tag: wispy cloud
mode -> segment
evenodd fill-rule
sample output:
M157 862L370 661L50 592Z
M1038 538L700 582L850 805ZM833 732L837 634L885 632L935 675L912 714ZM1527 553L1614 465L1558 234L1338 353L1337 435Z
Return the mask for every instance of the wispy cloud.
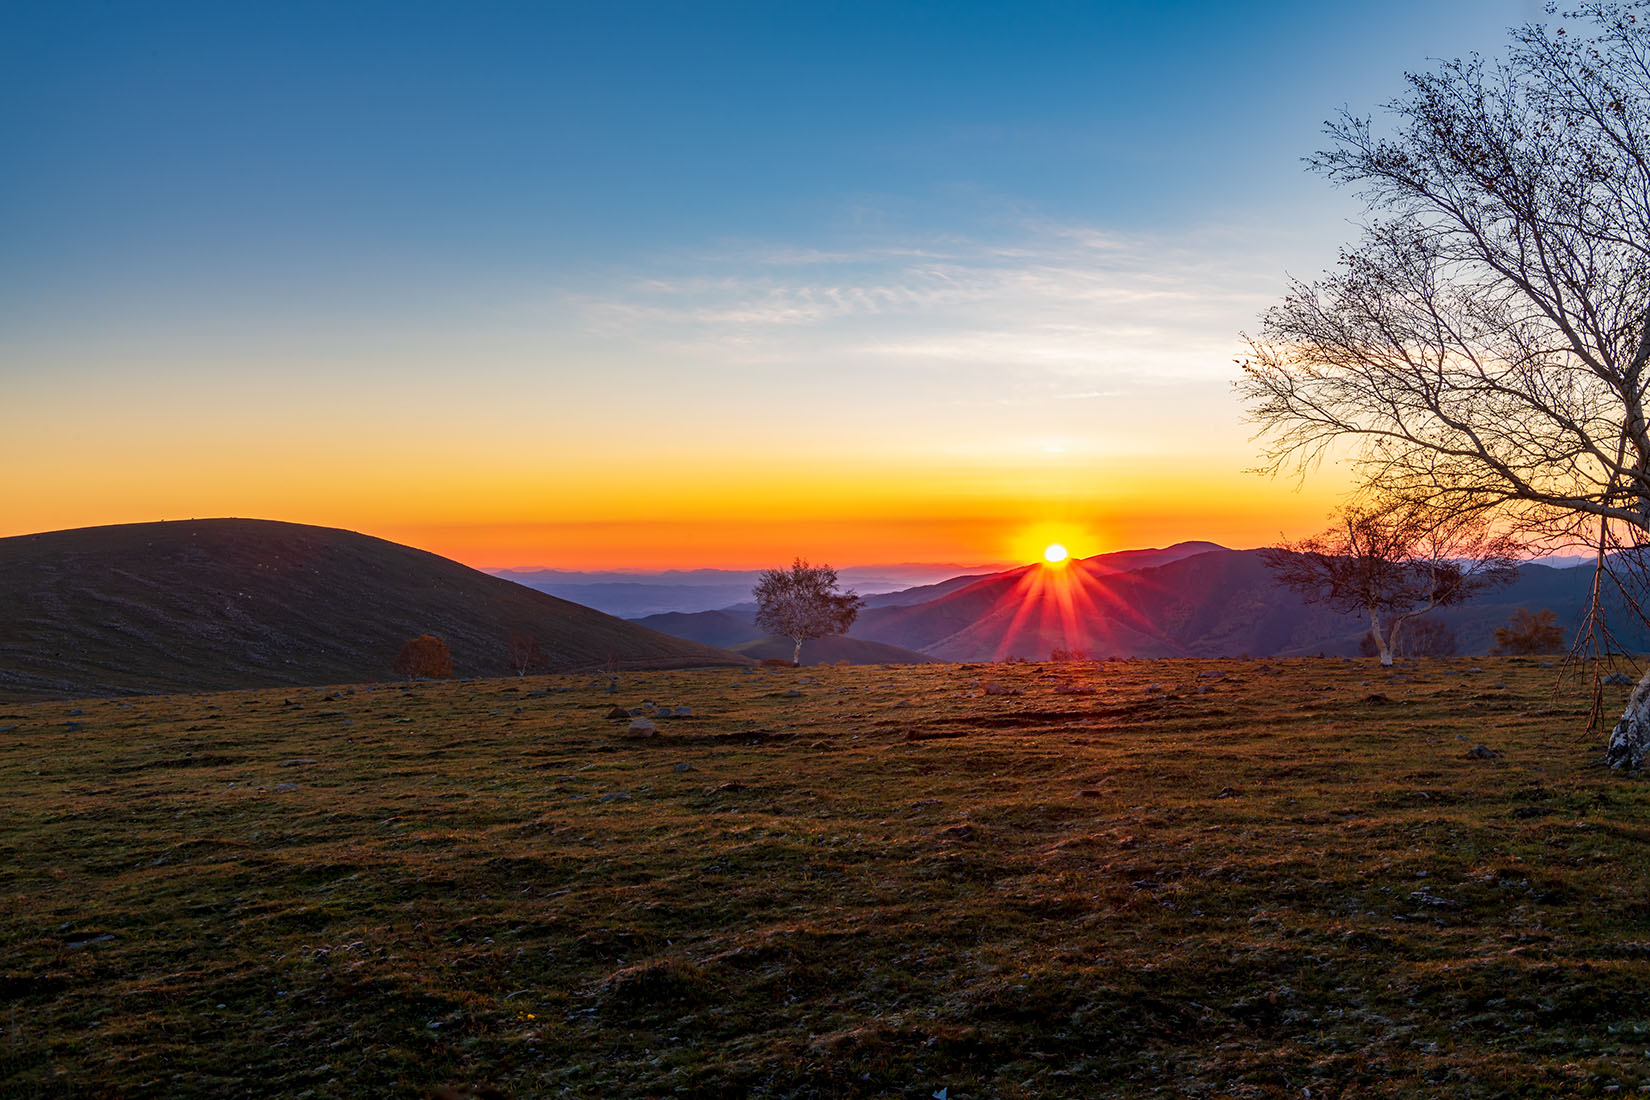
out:
M646 342L665 354L692 354L738 363L808 366L827 362L873 365L889 370L959 369L981 378L1011 374L1080 381L1097 394L1164 380L1228 377L1236 338L1275 293L1277 267L1257 244L1227 230L1206 230L1171 239L1124 235L1086 226L1022 220L1007 234L972 240L949 238L855 249L756 245L693 257L574 299L584 323L598 333Z

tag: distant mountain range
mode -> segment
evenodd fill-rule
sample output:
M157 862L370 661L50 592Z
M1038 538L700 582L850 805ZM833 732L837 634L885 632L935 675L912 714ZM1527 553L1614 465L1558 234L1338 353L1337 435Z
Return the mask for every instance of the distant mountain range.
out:
M618 616L633 619L662 613L702 611L749 603L760 570L729 570L709 569L648 572L617 571L592 572L545 569L491 570L493 575ZM865 595L893 594L968 573L981 574L997 571L1002 566L966 566L951 564L896 564L845 568L837 572L842 585Z
M846 641L875 642L946 661L986 661L1017 657L1043 659L1056 650L1078 650L1095 657L1183 657L1355 655L1369 625L1362 615L1330 612L1276 583L1257 550L1229 550L1210 543L1183 543L1163 549L1129 551L1073 561L1061 566L1034 565L982 575L973 575L870 598ZM1528 564L1520 568L1516 582L1459 607L1436 610L1428 617L1455 631L1460 654L1484 654L1494 645L1494 630L1507 623L1516 609L1550 610L1572 630L1586 607L1592 570ZM696 614L648 617L637 621L655 629L732 648L751 646L759 635L747 605ZM1637 651L1650 648L1650 633L1621 607L1610 613L1620 646ZM804 648L805 664L817 659L809 642Z
M552 670L745 664L746 658L700 643L666 635L483 573L426 552L347 531L266 521L222 519L98 527L0 539L0 697L23 698L353 682L395 679L390 664L404 641L426 632L449 642L456 676L510 675L508 636L514 630L538 640Z

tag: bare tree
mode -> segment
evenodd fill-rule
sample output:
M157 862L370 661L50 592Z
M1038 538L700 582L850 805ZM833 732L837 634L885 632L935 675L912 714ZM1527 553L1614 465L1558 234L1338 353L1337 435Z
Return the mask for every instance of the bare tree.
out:
M756 623L763 630L793 639L795 646L792 663L799 663L804 641L844 633L851 628L864 601L853 591L841 592L836 572L828 566L813 567L798 557L789 570L763 570L753 591L758 604Z
M1650 25L1644 0L1631 3L1589 3L1562 15L1562 25L1516 28L1506 60L1491 66L1475 57L1409 76L1407 92L1388 105L1389 130L1345 112L1327 127L1331 145L1308 162L1333 182L1357 188L1369 205L1363 236L1320 281L1294 284L1250 340L1239 388L1261 430L1268 467L1304 473L1333 448L1350 446L1369 486L1470 514L1490 511L1525 537L1557 543L1582 539L1597 550L1601 570L1616 547L1640 547L1650 529L1650 424L1645 409L1650 370Z
M1491 533L1484 521L1436 511L1422 506L1397 504L1382 510L1344 509L1330 529L1319 535L1262 552L1264 559L1282 584L1300 593L1307 602L1321 602L1340 612L1364 612L1370 623L1369 636L1383 665L1392 666L1405 624L1433 609L1462 603L1481 590L1510 582L1516 575L1515 547L1507 537Z
M1493 69L1476 60L1450 62L1435 73L1408 76L1409 93L1387 106L1396 120L1392 135L1378 136L1370 120L1344 115L1327 129L1333 144L1308 162L1336 183L1358 187L1371 209L1362 243L1344 252L1338 269L1313 284L1295 282L1282 302L1264 314L1260 336L1250 340L1240 388L1262 430L1271 468L1305 468L1337 442L1353 442L1369 480L1403 496L1435 495L1465 508L1500 507L1548 532L1603 518L1650 531L1650 429L1644 407L1650 352L1650 29L1631 7L1595 3L1578 14L1591 35L1533 25L1514 31L1511 57Z

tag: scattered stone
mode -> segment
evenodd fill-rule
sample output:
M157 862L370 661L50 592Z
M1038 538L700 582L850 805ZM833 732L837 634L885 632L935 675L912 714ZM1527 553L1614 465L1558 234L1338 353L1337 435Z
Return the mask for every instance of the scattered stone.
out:
M673 771L679 773L693 772L697 769L691 763L685 762L681 762L674 765Z
M80 730L85 728L85 723L74 721L69 721L64 724L67 731L72 732Z
M71 717L80 716L84 715L84 710L76 708L68 711L67 715ZM212 710L217 708L208 708Z
M1616 672L1606 677L1601 681L1604 686L1632 686L1635 682L1632 678L1622 673Z
M633 796L628 792L620 791L606 793L600 797L599 801L603 803L609 803L626 800L633 800Z
M1240 797L1240 792L1230 786L1223 786L1216 796L1217 799L1225 799L1229 798Z
M803 697L804 693L794 688L783 693L783 697L788 698Z
M1474 759L1492 760L1497 758L1502 754L1482 743L1479 743L1465 753L1466 757Z
M657 726L646 717L637 717L632 720L627 728L628 736L638 738L648 738L657 735Z
M1642 682L1631 694L1623 714L1613 729L1607 744L1605 762L1612 769L1625 769L1635 772L1642 768L1646 757L1650 752L1650 685Z
M276 785L271 789L277 793L281 793L295 791L302 789L300 785L291 783L281 783Z
M941 800L937 799L923 799L917 801L912 804L912 809L920 809L942 805Z
M1461 909L1461 903L1449 898L1442 897L1424 888L1413 892L1409 896L1418 903L1428 907L1444 909Z
M622 707L614 706L609 711L604 714L604 718L609 720L626 719L631 717L630 711Z
M1102 797L1102 792L1097 789L1089 788L1077 791L1078 798L1098 799Z
M1215 670L1197 672L1198 678L1207 679L1217 679L1223 676L1223 672Z
M945 828L941 831L941 835L954 840L965 841L975 838L976 832L972 825L964 823Z
M729 793L741 791L746 789L746 785L736 781L731 781L715 787L712 790L719 793Z
M903 698L890 705L894 709L907 708L912 705L911 701L907 698Z
M1376 692L1368 694L1362 699L1365 704L1379 705L1391 702L1390 697L1383 693Z
M999 681L993 680L987 680L983 686L983 691L985 695L1006 695L1017 694L1017 692L1004 685Z
M279 767L294 767L317 764L318 760L310 758L292 758L280 762Z

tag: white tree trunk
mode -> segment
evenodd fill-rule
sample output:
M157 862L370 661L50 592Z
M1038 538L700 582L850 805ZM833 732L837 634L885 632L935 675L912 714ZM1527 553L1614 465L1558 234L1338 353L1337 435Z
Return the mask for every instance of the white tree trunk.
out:
M1650 672L1647 672L1632 692L1623 715L1614 728L1608 740L1605 761L1612 768L1623 768L1636 771L1643 766L1650 744Z
M793 654L793 664L800 665L800 654L803 642L803 639L794 639L795 643L795 648Z
M1391 645L1387 637L1383 635L1379 611L1375 608L1370 608L1371 626L1371 632L1376 644L1382 666L1392 666L1394 662Z

